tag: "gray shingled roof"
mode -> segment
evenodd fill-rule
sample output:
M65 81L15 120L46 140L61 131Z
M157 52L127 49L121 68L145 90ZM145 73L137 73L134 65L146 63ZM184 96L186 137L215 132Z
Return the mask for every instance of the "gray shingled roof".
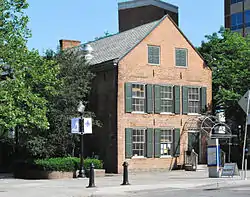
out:
M87 43L93 48L92 56L93 55L94 56L92 60L90 62L91 65L100 64L100 63L108 61L122 58L125 55L131 50L149 34L158 24L161 20L158 20L129 30L95 41Z

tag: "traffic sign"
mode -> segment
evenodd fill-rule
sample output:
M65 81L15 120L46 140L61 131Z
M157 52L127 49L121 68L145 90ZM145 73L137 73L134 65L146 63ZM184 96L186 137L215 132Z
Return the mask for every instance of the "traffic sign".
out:
M250 98L250 91L248 90L245 94L238 102L238 103L247 115L249 114L249 109L247 113L247 110Z
M84 118L84 134L92 134L92 118Z
M71 121L71 133L75 134L79 134L80 132L80 123L79 125L80 121L80 118L72 118Z

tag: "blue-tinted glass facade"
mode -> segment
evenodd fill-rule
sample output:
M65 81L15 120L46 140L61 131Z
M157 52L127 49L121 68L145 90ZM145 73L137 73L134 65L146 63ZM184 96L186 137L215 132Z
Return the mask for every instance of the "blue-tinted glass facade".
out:
M244 1L242 0L231 0L231 4L233 4L238 3Z
M236 13L231 15L231 30L235 30L243 28L243 15L241 11L240 13ZM245 13L245 27L250 27L250 10L246 10Z

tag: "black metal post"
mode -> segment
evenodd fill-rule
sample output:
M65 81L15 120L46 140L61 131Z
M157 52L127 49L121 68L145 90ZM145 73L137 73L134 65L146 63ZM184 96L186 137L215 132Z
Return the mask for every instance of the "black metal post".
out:
M89 186L86 188L90 188L95 187L95 183L94 178L95 174L94 176L94 165L92 162L90 166L89 177Z
M79 173L78 177L80 178L84 178L85 177L84 162L84 150L83 135L83 130L82 125L83 127L82 123L83 119L82 121L82 115L81 113L80 123L79 121L80 134L81 132L80 141L81 146L80 155L80 166Z
M231 163L231 147L232 143L231 142L231 138L229 138L229 148L228 159L228 163Z
M244 38L245 36L245 0L243 0L242 3L242 7L243 21L243 29L242 32Z
M128 162L125 161L123 164L123 183L120 185L130 185L128 179Z

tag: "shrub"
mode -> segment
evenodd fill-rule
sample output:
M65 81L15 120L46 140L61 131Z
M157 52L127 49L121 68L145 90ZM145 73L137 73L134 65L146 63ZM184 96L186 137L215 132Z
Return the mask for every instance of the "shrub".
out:
M51 171L55 171L72 172L79 169L80 165L80 159L75 157L67 157L63 158L55 158L43 159L39 159L32 161L20 161L16 162L14 169L14 171L21 170L32 170ZM95 167L95 169L101 169L103 168L103 164L101 160L88 158L84 160L84 168L87 169L89 168L91 163L93 163Z
M40 159L34 161L34 162L37 168L38 169L44 171L63 171L72 172L76 170L77 168L77 164L74 160L69 157L67 158L58 158Z

